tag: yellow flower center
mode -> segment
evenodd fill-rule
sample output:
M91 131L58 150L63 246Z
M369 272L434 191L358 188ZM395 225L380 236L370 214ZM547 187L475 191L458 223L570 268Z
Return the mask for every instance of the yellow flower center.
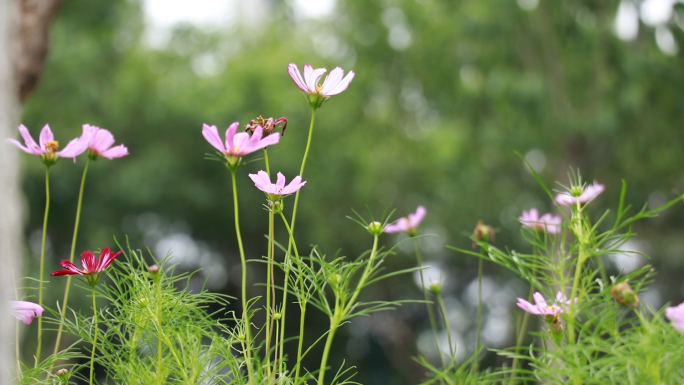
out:
M237 153L239 150L240 149L236 146L233 147L233 152Z
M45 143L45 146L48 151L52 152L56 151L59 147L59 145L58 141L53 140Z

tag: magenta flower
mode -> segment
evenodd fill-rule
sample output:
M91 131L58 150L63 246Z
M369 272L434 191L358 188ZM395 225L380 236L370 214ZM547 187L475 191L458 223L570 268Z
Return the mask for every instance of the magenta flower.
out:
M415 236L418 227L424 218L426 214L426 209L422 206L418 206L416 212L405 217L400 218L392 224L386 226L384 230L385 233L389 233L406 232L411 236Z
M531 314L540 315L544 316L547 322L551 322L558 314L563 313L562 304L571 304L571 301L567 300L561 291L556 294L555 305L548 305L541 293L535 292L533 296L535 303L534 305L522 298L518 298L518 306L525 311ZM574 301L577 302L577 297Z
M534 230L538 230L545 231L551 234L558 234L561 230L562 217L558 216L555 216L550 213L546 213L540 217L537 208L533 208L528 211L523 211L519 219L522 224Z
M44 311L43 307L35 303L24 301L11 301L11 310L13 315L24 323L30 325L34 317L40 317Z
M304 75L303 78L296 64L290 63L288 66L288 73L295 83L301 90L309 95L309 103L314 109L319 107L330 97L338 94L346 90L356 74L351 70L345 77L343 70L339 67L334 68L324 81L322 85L319 84L320 79L327 70L324 68L313 69L311 65L307 64L304 65Z
M112 147L115 142L114 137L109 130L87 124L83 124L83 133L80 140L86 143L89 157L94 160L99 157L103 157L111 160L115 158L119 158L130 154L127 149L123 144L113 147Z
M51 273L51 276L74 275L81 275L85 277L89 285L94 286L97 282L99 273L111 264L123 251L113 253L107 246L101 250L99 259L90 251L83 252L81 256L81 263L84 269L80 269L69 260L61 260L59 264L67 270L59 270Z
M283 174L279 172L277 174L277 182L274 184L271 183L269 175L264 171L260 171L256 174L249 174L249 176L255 184L258 189L265 192L271 202L278 202L283 196L292 194L296 192L308 182L302 180L301 176L297 176L285 187L286 180Z
M684 332L684 302L675 307L668 307L665 312L665 316L672 322L672 326L676 329Z
M240 122L233 122L226 131L226 135L225 146L219 135L217 127L203 124L202 134L211 145L223 153L227 160L229 165L234 167L238 165L241 157L271 145L277 144L280 139L280 134L276 132L262 139L263 127L258 125L251 136L246 132L236 133Z
M583 204L593 200L605 190L605 186L600 184L596 180L592 185L588 185L583 188L572 188L570 192L565 192L558 194L555 198L556 202L562 205L574 205L578 203Z
M69 158L74 158L84 152L86 148L79 138L71 140L62 151L56 151L59 147L58 141L54 140L54 136L48 124L43 127L39 136L39 144L37 144L31 136L28 129L22 123L18 129L24 141L25 146L15 139L8 139L6 140L28 154L39 155L45 164L49 166L55 163L58 157Z

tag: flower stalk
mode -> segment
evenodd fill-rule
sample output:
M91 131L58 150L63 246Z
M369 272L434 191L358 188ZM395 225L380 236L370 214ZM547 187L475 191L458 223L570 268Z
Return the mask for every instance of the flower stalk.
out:
M46 166L45 180L46 192L46 200L44 216L43 228L41 246L41 251L39 273L39 294L38 303L41 307L43 304L43 293L44 275L45 253L47 232L47 228L50 206L50 191L49 166ZM36 366L41 359L42 341L42 318L39 318L38 323L36 356Z
M443 367L447 366L441 353L440 348L438 334L437 324L432 303L429 298L428 292L425 284L424 273L422 267L423 265L422 254L418 244L418 240L414 237L412 237L413 242L418 266L421 267L421 270L419 270L421 287L423 292L426 303L426 306L428 311L429 319L434 338L435 346L441 361Z

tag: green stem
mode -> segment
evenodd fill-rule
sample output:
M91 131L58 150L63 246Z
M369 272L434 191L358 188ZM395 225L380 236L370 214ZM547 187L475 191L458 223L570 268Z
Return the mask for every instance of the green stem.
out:
M80 222L81 211L84 192L84 189L86 178L91 160L89 157L84 169L80 186L74 229L70 253L70 262L74 261L75 252ZM62 304L60 317L61 321L59 324L53 355L56 355L59 350L63 329L66 312L69 296L72 276L68 275Z
M290 270L289 257L292 245L289 241L285 261L286 264L285 271L282 313L280 331L281 329L280 342L280 356L283 360L283 351L286 315L288 288L287 290ZM311 145L315 118L316 109L314 107L312 113L305 152L301 163L299 176L303 177L306 163ZM301 190L298 190L295 195L295 200L293 208L291 230L294 230L298 205L299 198Z
M271 377L270 354L270 349L273 327L273 315L274 311L273 306L275 302L275 293L273 265L274 263L273 259L274 253L273 253L274 221L274 216L273 212L269 212L269 232L267 258L267 279L266 302L266 321L265 325L266 329L266 339L265 346L266 364L269 380Z
M297 357L295 369L295 375L294 384L297 384L300 375L302 351L303 350L304 328L306 309L307 304L304 283L302 279L302 272L298 276L298 281L300 288L300 331L298 345ZM290 243L294 249L296 260L297 258L297 263L302 263L298 252L291 228L283 213L280 211L280 215L285 225L289 235L289 239Z
M231 170L234 205L234 209L235 229L240 253L242 274L241 297L243 309L243 314L242 316L246 342L245 355L249 379L249 383L252 383L253 379L251 356L251 332L250 319L247 298L247 268L245 254L241 236L239 218L238 193L235 171Z
M162 275L161 269L156 273L154 274L154 278L156 289L156 313L158 333L157 344L157 384L162 385L163 381L162 374L162 365L163 361L162 348L162 335L163 331L162 324L162 307L161 284L161 273Z
M267 148L265 148L263 149L265 164L265 166L267 174L270 176L270 167L268 155Z
M372 271L373 264L377 251L378 241L379 237L375 234L372 250L367 264L363 274L349 302L341 308L337 297L336 301L334 313L331 319L331 325L326 342L319 372L318 385L323 385L324 383L325 374L329 352L335 332L339 326L339 323L343 321L347 315L352 309L360 293Z
M516 371L518 363L518 357L519 349L521 345L526 331L529 318L529 313L525 311L524 313L522 322L517 332L516 344L515 353L516 356L514 357L511 369L511 377L509 383L511 385L515 384ZM534 286L530 283L530 288L527 299L528 302L531 302L533 298Z
M441 312L447 335L451 357L451 360L454 361L456 360L455 353L453 349L454 346L452 340L452 336L444 302L442 297L441 292L438 292L436 296L438 301L439 307ZM440 354L441 356L441 351Z
M44 274L45 254L47 230L48 217L50 205L50 195L49 172L49 165L46 169L45 179L46 191L46 203L45 207L43 229L40 260L39 281L39 296L38 303L41 307L43 304L43 292ZM42 323L43 317L38 317L37 347L35 358L36 358L36 366L41 360L42 338Z
M416 257L418 265L421 268L420 273L420 281L422 289L425 299L429 317L430 322L435 342L435 347L440 358L443 368L446 368L446 363L441 353L439 342L437 324L432 303L429 299L428 293L424 278L424 273L422 268L423 264L422 255L418 244L418 240L414 237L413 240Z
M478 298L477 311L477 315L476 342L476 346L475 350L476 358L474 362L474 372L477 372L479 368L479 360L481 340L482 318L482 283L484 263L484 259L480 258L479 262L478 273Z
M98 332L98 319L96 303L96 288L93 284L92 288L93 308L93 324L94 330L93 343L91 355L89 384L93 385L94 375L94 365L96 348L97 344Z
M571 290L570 301L570 309L568 321L568 343L573 344L575 343L575 335L574 324L573 320L575 319L577 308L579 305L578 289L581 275L582 267L585 257L585 253L582 245L580 245L580 251L578 256L573 279L573 285ZM573 300L578 297L577 301Z

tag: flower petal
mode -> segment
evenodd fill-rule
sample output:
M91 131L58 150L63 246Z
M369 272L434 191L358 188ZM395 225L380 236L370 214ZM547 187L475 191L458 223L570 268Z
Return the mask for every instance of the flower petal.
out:
M286 179L284 175L280 172L278 172L277 175L277 180L275 186L276 190L275 192L282 195L282 191L285 187Z
M39 137L39 142L41 149L46 150L45 145L46 143L50 141L54 141L54 136L48 124L46 124L41 131Z
M541 314L539 307L530 303L524 299L522 298L518 298L517 306L519 307L530 314L539 315Z
M321 91L324 95L329 96L336 95L346 90L356 74L351 70L346 76L330 89L325 92Z
M297 86L299 88L303 91L308 92L308 89L304 80L301 75L300 71L295 63L290 63L287 68L289 76L290 76Z
M97 267L98 269L98 264L95 256L92 251L87 250L82 253L81 258L81 263L83 267L85 274L96 273L98 272Z
M216 126L210 126L206 124L203 124L202 133L205 139L214 147L223 153L226 151L225 147L218 133L218 130Z
M22 124L18 128L19 132L23 139L26 147L20 146L19 142L13 139L7 139L12 143L24 151L31 154L38 155L42 154L45 152L34 140L31 136L29 131L27 127Z
M418 207L415 213L411 214L408 215L408 220L410 223L410 228L414 228L418 227L424 218L426 214L426 209L422 206L418 206Z
M71 140L65 147L64 149L55 153L57 156L65 158L73 158L75 163L75 158L87 150L87 143L85 142L79 137Z
M320 92L323 95L328 95L330 91L334 89L343 78L344 72L340 67L336 67L328 74L321 87Z
M97 272L101 271L108 267L114 260L116 258L123 252L121 251L114 253L107 247L104 247L101 252L99 260L97 266Z
M234 151L235 143L234 143L237 130L238 126L239 126L239 122L235 122L230 125L226 131L226 135L225 148L223 152L225 153L227 152L232 154Z
M109 149L115 142L114 136L108 130L93 126L94 130L94 135L91 136L88 147L96 152L101 155L101 153Z
M129 153L126 147L122 144L111 148L107 150L100 153L101 156L110 160L114 158L118 158L129 155Z
M282 194L285 195L292 194L296 192L303 186L307 183L306 181L302 182L302 180L301 176L297 176L283 189Z

